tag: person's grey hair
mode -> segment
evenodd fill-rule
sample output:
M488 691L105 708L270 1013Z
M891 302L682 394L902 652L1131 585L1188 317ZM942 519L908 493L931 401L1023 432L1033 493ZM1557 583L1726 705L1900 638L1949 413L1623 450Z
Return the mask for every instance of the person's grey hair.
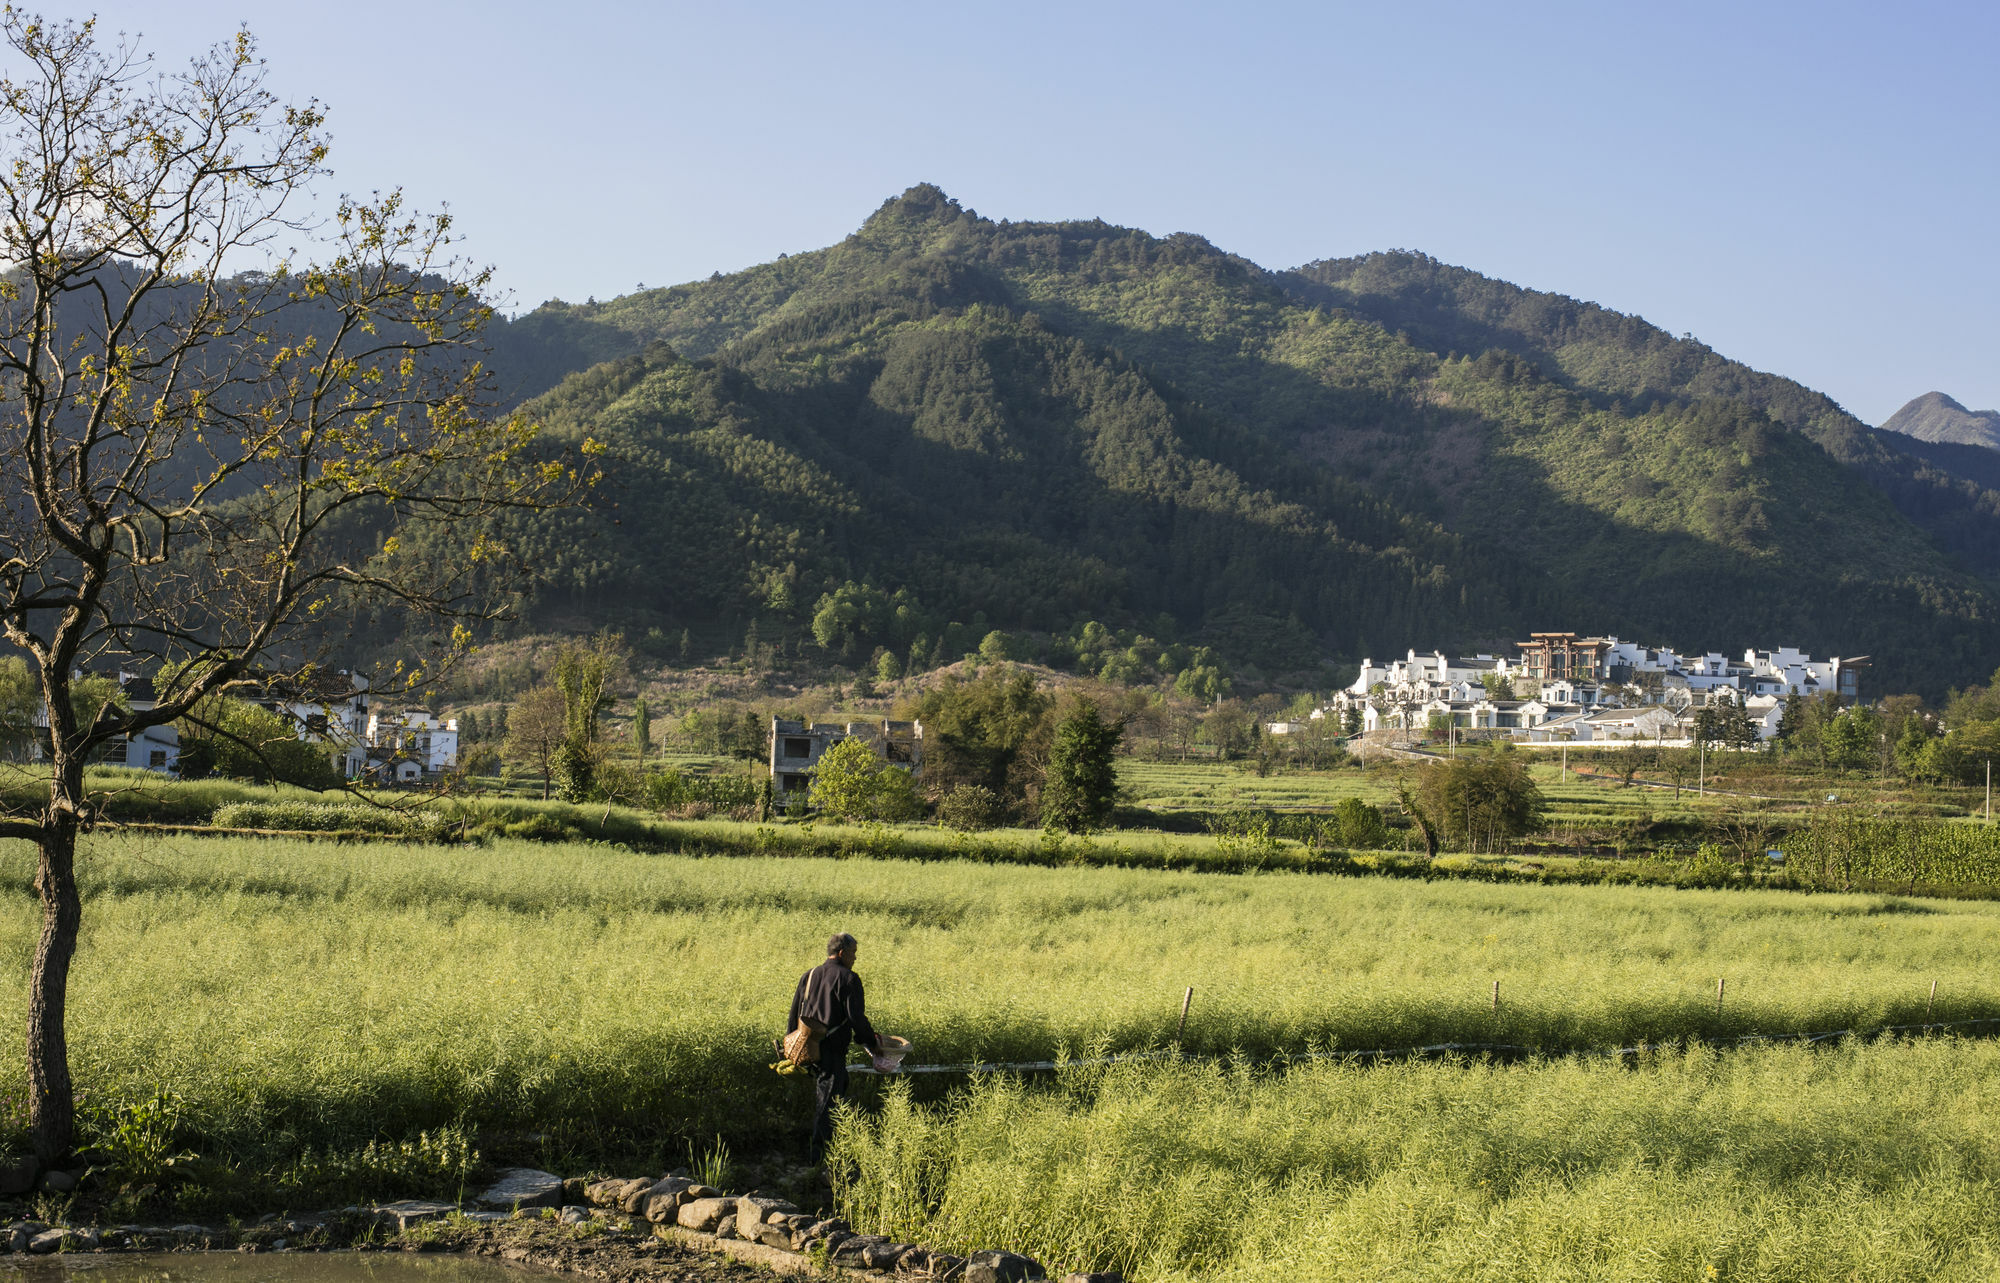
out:
M847 949L856 948L858 943L854 936L844 932L834 934L829 940L827 947L827 956L832 957Z

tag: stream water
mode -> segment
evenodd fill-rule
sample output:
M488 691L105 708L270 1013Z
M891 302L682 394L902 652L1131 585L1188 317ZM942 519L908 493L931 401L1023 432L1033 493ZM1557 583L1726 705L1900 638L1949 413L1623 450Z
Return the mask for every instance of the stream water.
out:
M551 1277L546 1272L479 1257L391 1252L343 1252L271 1253L201 1252L89 1254L0 1258L0 1283L522 1283L526 1280Z

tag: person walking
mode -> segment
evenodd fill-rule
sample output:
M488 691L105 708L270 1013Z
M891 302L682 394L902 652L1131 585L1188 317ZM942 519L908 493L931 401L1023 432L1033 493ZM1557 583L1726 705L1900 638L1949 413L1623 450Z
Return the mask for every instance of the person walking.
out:
M832 1108L836 1099L845 1094L849 1083L845 1055L855 1040L873 1053L879 1046L878 1036L866 1016L864 986L853 970L858 953L856 937L841 931L828 940L826 961L803 975L796 987L786 1031L788 1036L804 1021L821 1029L818 1058L811 1066L815 1081L816 1101L809 1146L811 1160L818 1162L833 1134Z

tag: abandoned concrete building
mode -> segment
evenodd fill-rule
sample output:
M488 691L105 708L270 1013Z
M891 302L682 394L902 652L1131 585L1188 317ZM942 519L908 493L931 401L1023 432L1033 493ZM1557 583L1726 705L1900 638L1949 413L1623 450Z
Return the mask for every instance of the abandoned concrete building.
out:
M923 750L923 728L920 721L895 721L835 723L810 723L773 717L770 741L770 767L774 790L779 801L809 789L812 769L828 749L845 738L865 739L879 758L914 775L921 773Z

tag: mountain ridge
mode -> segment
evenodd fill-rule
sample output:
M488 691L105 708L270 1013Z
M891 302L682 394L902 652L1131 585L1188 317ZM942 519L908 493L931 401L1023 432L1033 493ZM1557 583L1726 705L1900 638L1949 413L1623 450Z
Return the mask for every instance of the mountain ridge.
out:
M2000 451L2000 410L1971 411L1943 392L1932 391L1911 400L1881 425L1883 431L1907 435L1932 444L1969 445Z
M843 241L731 274L587 305L550 304L501 328L495 359L560 439L591 431L623 461L622 505L553 520L557 535L515 530L568 586L540 604L574 611L594 603L630 622L804 640L828 602L896 599L835 649L892 649L985 625L1063 633L1094 619L1212 642L1247 634L1240 662L1277 672L1419 645L1496 639L1553 626L1624 633L1697 649L1792 641L1823 652L1879 653L1885 678L1989 671L2000 657L1991 624L2000 496L1940 458L1906 452L1822 395L1602 307L1535 293L1415 254L1370 255L1274 273L1188 233L1159 237L1095 220L1044 224L982 218L926 184L891 198ZM628 555L635 539L678 549L676 567Z

